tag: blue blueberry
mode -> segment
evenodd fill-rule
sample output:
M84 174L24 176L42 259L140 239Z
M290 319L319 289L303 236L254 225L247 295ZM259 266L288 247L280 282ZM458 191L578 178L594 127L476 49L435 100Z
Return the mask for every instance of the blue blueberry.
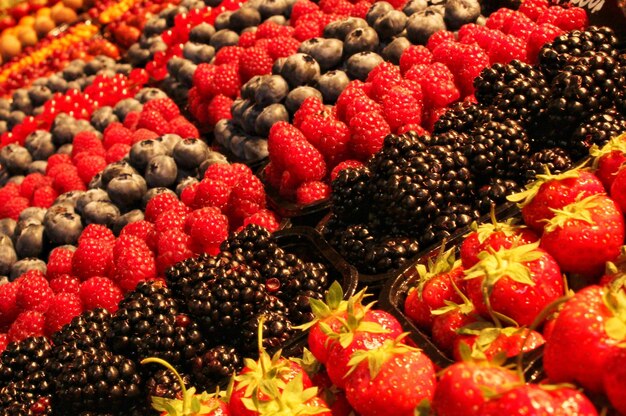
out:
M401 36L396 38L386 46L381 52L382 57L386 60L396 65L399 65L400 58L405 49L411 46L411 42L405 37Z
M241 98L249 100L253 100L256 92L265 76L257 75L249 79L241 88Z
M0 275L6 276L10 274L12 267L18 260L17 255L14 248L12 243L10 243L11 240L9 239L9 244L0 244ZM4 236L3 235L3 239L8 237Z
M54 208L53 206L48 212L44 221L44 230L46 238L51 241L53 245L76 244L83 229L81 218L77 213L72 210L68 210L51 215L50 213Z
M115 60L107 56L99 55L87 63L84 68L85 75L96 75L102 70L106 68L113 68L115 65Z
M18 89L13 92L12 98L11 109L14 110L21 111L25 113L30 114L35 106L31 101L28 90L24 89Z
M1 234L5 235L11 238L13 237L14 233L17 223L14 219L10 218L2 218L4 219L0 219L0 234Z
M388 12L394 9L393 5L385 1L378 1L373 3L366 15L366 21L368 25L373 27L376 20L380 17L384 15Z
M343 53L343 43L341 40L333 38L313 38L300 43L299 52L311 55L319 64L322 73L340 64Z
M134 209L124 214L119 216L115 221L113 225L112 230L115 234L115 235L119 235L122 229L128 224L135 222L144 220L144 212L138 209Z
M0 110L4 110L9 111L11 103L9 99L5 98L0 98ZM47 79L45 78L40 78L38 79L43 81L43 84L44 86L47 81Z
M245 133L238 132L233 135L230 140L229 146L229 150L236 158L243 159L245 158L245 151L244 146L245 142L249 140L251 136Z
M28 207L20 213L18 218L20 221L31 220L31 219L41 223L43 220L47 211L47 208L37 207Z
M179 135L173 134L166 134L156 139L163 144L167 151L166 155L172 155L175 147L179 142L183 140Z
M42 105L49 100L52 96L52 91L48 87L44 85L38 86L33 86L29 89L28 94L31 101L34 107L38 107Z
M403 9L403 12L408 16L410 16L416 13L424 11L429 5L427 0L409 0L405 5Z
M149 161L154 157L160 155L166 155L168 151L164 144L157 140L153 139L145 140L133 144L130 150L129 155L130 164L139 171L143 171L146 167Z
M373 52L362 52L351 56L347 62L347 72L350 77L354 79L358 79L365 82L370 71L384 61L381 56Z
M46 263L42 260L37 258L24 258L14 263L11 268L10 277L11 282L16 279L20 276L28 271L33 270L39 271L45 275L47 271Z
M481 7L478 0L448 0L445 6L444 20L448 30L453 31L460 29L463 25L475 22L481 13Z
M266 19L266 22L272 22L282 26L286 26L289 25L289 22L285 16L279 15L274 15Z
M183 49L183 57L191 61L196 64L204 63L208 63L212 60L215 55L215 51L214 47L209 45L191 42L186 42Z
M283 67L287 59L286 57L278 57L274 62L272 66L272 74L276 74L280 75L282 73Z
M26 116L24 112L17 110L13 111L11 111L7 119L6 119L8 126L9 130L11 130L17 125L22 123Z
M78 199L83 195L85 191L81 191L75 190L77 191L72 191L66 192L60 195L56 198L54 202L54 206L62 206L72 210L75 210L77 203ZM46 215L51 211L49 209Z
M378 35L374 29L370 27L365 27L361 28L356 28L347 35L343 44L344 57L348 57L360 52L374 51L379 46L379 39Z
M214 23L214 26L217 32L218 31L228 29L229 29L230 23L230 18L233 12L231 11L224 11L217 16Z
M412 43L424 45L426 44L431 35L441 30L446 30L446 25L443 16L430 6L430 7L420 12L415 13L410 16L407 22L406 29L408 38Z
M56 154L64 154L71 155L72 153L73 145L70 143L66 143L57 148Z
M107 192L112 202L123 210L124 212L137 206L142 200L147 191L147 184L144 178L138 174L130 174L124 173L113 178L106 187Z
M161 90L157 88L150 87L146 87L141 89L135 96L134 98L140 102L141 104L145 104L149 101L156 99L167 98L167 95Z
M83 76L84 72L85 62L77 59L72 61L66 66L62 72L63 78L68 81L73 81Z
M197 168L203 160L205 160L209 152L209 149L205 142L199 139L189 138L191 139L184 139L178 142L174 147L172 154L176 165L182 169L188 169L186 170Z
M376 31L380 38L387 40L399 35L405 28L407 21L407 16L403 12L396 10L392 10L377 19L373 26L374 30Z
M32 161L32 157L28 150L16 143L12 143L0 149L0 163L5 166L12 175L22 174L27 172L29 166Z
M175 182L177 178L178 172L177 164L171 156L163 155L156 156L149 161L144 176L147 184L149 188L158 187L171 187Z
M215 143L225 148L228 148L227 144L234 133L235 127L232 120L222 119L217 122L214 128L213 135L214 133Z
M126 57L131 64L136 67L142 67L146 65L150 61L151 57L149 50L141 48L139 44L135 43L129 48L126 54Z
M60 92L61 93L65 93L67 90L67 82L61 75L53 74L48 78L46 86L54 93Z
M286 0L264 0L260 2L258 9L263 19L269 19L275 16L279 16L284 15L287 11L288 6Z
M267 140L262 138L252 138L245 141L243 145L244 159L248 161L259 161L268 157L269 156Z
M193 75L197 67L194 63L186 59L179 71L177 79L184 85L188 88L191 88L193 85Z
M281 75L266 75L261 78L254 95L255 102L262 106L267 106L271 104L283 102L289 92L289 86L286 80Z
M103 132L108 125L114 122L119 122L119 118L117 116L114 112L114 109L110 106L104 106L95 110L92 114L90 121L91 123L98 131Z
M169 75L177 79L178 79L179 73L182 67L187 60L183 58L178 56L173 57L167 61L166 67Z
M43 237L44 233L44 226L41 224L32 224L23 229L17 238L15 248L17 254L19 258L34 257L40 257L43 251L44 241Z
M244 6L239 8L231 14L229 21L229 28L234 31L239 32L246 28L256 26L261 23L261 13L257 9L247 6L244 2Z
M349 33L358 28L364 28L368 27L367 21L361 18L353 17L348 17L341 20L339 20L329 23L324 29L323 33L325 38L335 38L344 41Z
M29 166L27 174L34 173L39 173L43 175L45 175L47 168L47 161L45 160L37 160L32 162Z
M306 86L302 86L292 90L286 98L285 105L290 114L294 114L300 107L303 101L307 98L313 96L323 100L323 97L320 91L312 87Z
M83 212L85 206L89 203L93 201L101 201L110 202L111 200L108 194L105 190L97 188L93 188L86 191L78 197L76 204L76 209L79 213Z
M189 33L189 41L205 44L209 44L211 38L216 31L216 29L210 23L203 22L198 25L192 28Z
M222 29L217 31L211 38L210 45L214 47L216 51L226 46L236 46L239 41L239 35L235 32L231 30L226 29Z
M101 201L92 201L85 206L82 217L86 224L100 224L106 226L111 229L114 223L120 215L120 211L118 207L112 203Z
M56 150L52 140L52 136L47 130L36 130L25 138L25 147L31 155L34 160L47 160Z
M11 183L14 184L19 185L23 182L24 178L24 175L13 175L15 176L11 176L8 180L7 183Z
M300 86L313 84L320 75L321 70L318 62L311 55L299 53L287 57L284 63L280 74L288 83L291 88L296 88Z
M114 162L106 166L101 173L102 173L102 182L105 187L109 182L116 177L124 174L128 174L130 175L139 173L126 161L122 160L120 161Z
M279 121L284 121L289 122L289 114L285 106L279 103L266 106L257 117L254 126L255 134L262 137L267 137L269 134L270 128Z
M327 104L334 104L341 93L346 87L350 81L350 79L344 71L338 70L334 70L322 74L318 80L316 87L320 92L323 98L323 102Z

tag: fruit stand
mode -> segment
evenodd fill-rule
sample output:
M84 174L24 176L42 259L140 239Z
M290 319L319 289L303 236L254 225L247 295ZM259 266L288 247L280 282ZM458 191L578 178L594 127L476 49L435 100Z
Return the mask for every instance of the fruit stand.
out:
M0 7L0 415L199 415L268 416L309 415L351 416L626 415L626 43L626 9L621 1L335 0L199 0L47 1L30 0Z

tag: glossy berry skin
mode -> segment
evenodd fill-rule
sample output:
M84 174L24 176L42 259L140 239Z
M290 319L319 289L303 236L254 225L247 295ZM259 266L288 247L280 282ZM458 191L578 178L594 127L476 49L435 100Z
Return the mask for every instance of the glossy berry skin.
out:
M609 189L610 196L617 204L623 213L626 212L626 169L620 167L620 169L613 178L614 178Z
M612 406L621 414L626 414L626 397L623 392L626 391L626 368L623 364L626 359L626 349L622 348L617 348L607 357L603 379L603 384L604 390Z
M515 244L520 245L533 243L539 240L537 235L529 229L520 227L516 227L506 231L499 229L494 230L486 236L482 236L477 232L472 232L464 239L460 249L460 254L463 267L470 268L479 261L478 256L480 252L492 249L496 251L502 248L512 248Z

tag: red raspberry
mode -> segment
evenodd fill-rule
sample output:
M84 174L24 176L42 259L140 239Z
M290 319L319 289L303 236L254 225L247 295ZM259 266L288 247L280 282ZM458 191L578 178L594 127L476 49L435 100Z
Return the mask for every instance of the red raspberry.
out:
M348 106L354 102L365 98L369 98L366 91L366 84L358 80L354 80L356 81L351 81L341 93L338 98L336 104L337 117L342 121L346 121L346 114Z
M312 38L319 37L323 35L323 29L318 22L308 21L303 21L296 24L294 33L293 37L302 42Z
M216 67L214 74L209 85L211 95L216 95L221 94L235 99L238 96L241 85L241 81L239 77L238 65L233 63L234 64L225 64Z
M300 129L302 121L310 115L324 111L325 107L322 101L318 98L314 96L310 96L304 100L299 108L295 113L293 119L293 125Z
M326 163L321 153L309 143L305 141L300 141L292 144L285 160L285 164L286 170L290 172L299 183L310 181L320 180L326 175Z
M20 186L14 183L7 183L4 187L0 188L0 206L6 204L7 202L15 197L20 197Z
M351 138L350 145L355 155L364 160L368 158L378 151L382 146L385 137L391 133L390 126L382 115L378 112L365 112L355 115L350 122Z
M451 31L441 30L431 35L427 43L426 47L432 52L438 46L443 43L448 42L453 42L456 40L454 35Z
M167 270L174 265L179 262L187 259L194 256L194 252L190 249L186 249L178 252L173 251L169 251L164 253L157 256L156 261L157 271L159 275L164 275Z
M282 171L286 168L287 163L286 161L293 145L299 142L306 142L306 139L302 132L292 125L286 122L278 122L271 127L268 139L268 148L270 161L273 163L276 168Z
M37 188L44 186L48 186L52 184L52 178L47 177L39 173L32 173L25 176L22 182L19 186L19 192L21 196L30 199Z
M412 124L402 125L397 131L397 134L402 134L407 132L412 131L416 132L419 136L429 135L429 132L424 128L420 125Z
M157 139L160 135L150 130L143 128L141 128L133 132L132 138L133 140L133 144L141 141L153 139Z
M244 48L240 46L225 46L220 49L216 54L213 64L217 66L227 64L236 64L238 65L241 54L244 52ZM255 37L255 33L250 32L254 41ZM240 43L241 41L241 37L243 34L240 37Z
M1 285L0 286L0 331L4 331L15 319L19 312L17 305L17 296L18 284L11 282Z
M337 177L340 171L349 168L354 168L363 166L363 162L356 160L345 160L334 167L330 174L330 178L331 182Z
M78 174L81 179L84 183L88 184L93 178L96 174L101 172L107 165L107 161L104 157L97 155L87 155L81 158L76 164L78 170Z
M80 298L77 294L71 293L60 293L55 295L50 306L45 315L45 332L47 336L51 336L65 325L71 322L74 317L80 315L84 309Z
M299 128L299 129L305 137L307 141L317 148L319 149L319 142L321 134L321 126L324 122L324 120L330 116L328 110L324 110L320 112L309 116L304 119Z
M263 227L267 229L268 231L273 232L277 231L280 227L280 223L275 213L267 209L263 209L252 215L244 219L242 226L242 228L250 224L255 224Z
M219 180L207 179L203 179L198 185L194 202L194 206L199 207L204 207L211 206L219 208L221 210L225 209L229 199L231 188L225 183Z
M242 33L239 37L238 45L242 50L254 46L256 41L256 33L249 31L251 32L246 32ZM236 62L234 63L238 63L238 58ZM219 50L221 51L223 48Z
M242 177L247 175L242 175L229 164L221 164L217 163L209 166L205 172L204 179L210 179L216 181L220 181L226 184L230 188L234 187L239 181Z
M52 205L58 196L58 193L50 186L44 186L39 188L35 191L31 200L31 206L37 207L48 208Z
M399 85L391 89L388 94L384 97L383 102L384 115L389 125L390 129L394 132L403 125L408 124L421 124L423 105L422 101L417 99L411 90Z
M131 146L127 144L117 143L110 147L107 151L105 155L105 159L107 164L113 163L121 160L129 154Z
M0 218L11 218L17 221L21 212L25 209L29 207L29 203L28 199L21 197L17 196L10 199L2 205L0 207Z
M460 93L454 83L454 79L453 75L447 67L441 63L434 63L429 65L415 65L406 73L406 78L417 82L421 85L424 98L424 105L425 109L443 108L460 98Z
M197 89L200 96L210 96L211 90L210 86L216 70L216 66L211 64L202 63L197 66L195 71L193 75L193 84Z
M531 33L538 25L527 17L526 17L506 23L505 29L503 32L511 35L521 39L527 42L528 39ZM522 16L526 16L520 13L518 13Z
M553 40L564 32L559 28L551 24L543 24L537 26L530 35L527 42L527 59L530 64L536 64L539 53L541 49L545 44L553 41Z
M323 155L328 166L330 167L335 165L348 157L349 143L351 137L350 128L344 123L331 116L325 118L320 126L320 135L316 147Z
M358 114L375 112L382 113L383 109L381 104L372 99L368 97L364 97L353 101L348 105L345 115L345 121L348 125L351 119Z
M115 237L113 233L110 229L103 225L97 224L90 224L85 227L80 236L78 240L78 244L80 245L82 241L92 239L98 240L109 243L115 243Z
M346 16L350 16L353 9L352 3L346 0L321 0L319 3L320 8L323 12L328 14L333 13Z
M191 244L191 237L183 231L183 227L180 228L167 230L159 234L157 245L157 252L161 254L172 251L173 252L184 252L188 250Z
M420 45L412 45L404 50L400 58L400 69L403 76L414 64L430 64L432 61L432 54L430 50L424 46Z
M46 173L49 177L49 171L55 167L55 166L63 164L71 164L71 159L69 155L65 154L57 154L59 153L51 155L48 159L48 161L46 169Z
M180 198L183 203L187 206L193 209L196 209L195 202L195 198L197 193L197 189L200 184L196 182L186 186L181 193Z
M63 247L57 247L50 252L47 265L47 277L51 280L64 275L70 275L72 271L72 259L74 254L74 250Z
M171 123L172 129L173 129L173 133L178 135L184 138L196 138L201 137L196 127L188 121L188 120L181 116L181 117L173 119Z
M136 236L127 234L119 237L115 242L113 246L113 258L116 259L123 253L127 251L133 250L148 251L152 251L148 245L147 242ZM153 240L157 233L155 232L150 236ZM155 248L156 246L156 240L155 242Z
M231 217L237 220L241 220L247 216L252 214L260 209L265 208L266 202L266 196L263 184L258 177L251 175L239 181L230 194L228 211Z
M273 38L269 39L268 48L269 54L273 60L283 57L287 57L296 53L297 53L301 42L294 38L290 36L280 36Z
M503 34L495 39L491 46L487 51L491 64L498 63L506 64L516 59L525 62L527 54L526 49L526 45L523 40L510 35Z
M155 230L160 233L173 229L177 229L182 230L186 221L187 213L182 212L178 209L174 208L163 213L158 216L155 222Z
M388 62L382 62L368 74L367 82L371 84L371 97L378 102L381 102L384 96L395 86L402 82L402 76L399 67Z
M228 236L229 227L228 218L222 214L209 214L196 219L191 232L191 236L193 243L202 249L203 251L212 255L219 253L219 246Z
M524 14L532 20L536 21L541 14L550 6L549 0L525 0L518 9L518 11Z
M194 224L196 220L204 216L210 216L214 215L221 214L221 212L218 208L212 207L206 207L198 209L191 212L187 217L185 225L184 232L191 235L191 231L194 227Z
M122 126L120 126L113 129L105 131L104 136L103 143L105 148L109 149L116 144L132 145L132 132L128 129Z
M139 111L135 111L127 114L124 120L123 127L124 127L132 131L135 131L138 127L138 123L141 115Z
M0 355L5 350L9 343L8 334L4 333L0 333Z
M142 111L155 111L159 113L168 121L180 115L180 111L178 107L172 99L168 98L159 98L148 101L143 107Z
M584 9L578 7L564 8L560 6L552 6L543 11L537 20L537 24L544 24L548 23L556 26L565 31L579 30L583 30L587 27L588 23L587 15Z
M111 313L115 313L117 311L119 303L123 297L122 290L110 279L103 277L93 277L81 283L79 294L85 310L92 310L98 308L103 308L107 310Z
M278 189L282 178L283 170L277 169L275 165L271 161L264 167L263 172L264 178L266 183L275 188Z
M148 244L152 248L154 247L149 244L149 242L155 242L151 237L155 232L155 227L153 223L143 220L128 224L122 228L120 233L120 237L126 235L135 236L139 238Z
M81 241L76 250L72 259L72 273L83 281L94 276L107 276L111 273L113 262L113 247L110 243L92 239Z
M232 99L224 95L219 94L212 98L207 108L208 118L208 123L212 126L216 125L219 120L226 119L232 119L231 108L233 101Z
M256 47L252 47L245 50L245 51L240 58L239 65L239 71L242 82L246 82L255 75L262 75L271 73L273 62L274 62L267 50Z
M73 144L71 156L74 157L78 154L82 152L87 152L92 154L104 156L105 150L102 142L94 132L90 131L83 131L75 134L72 144Z
M8 332L8 337L10 342L18 342L29 337L35 337L44 336L45 317L43 313L31 310L19 314L11 326Z
M459 72L455 74L456 83L463 97L475 94L474 93L474 87L473 83L475 78L479 75L482 70L490 65L489 57L485 51L476 44L470 44L463 47L464 53L461 66Z
M179 208L185 211L185 207L178 198L174 195L170 193L164 193L155 196L149 200L146 206L145 213L145 218L147 221L154 222L160 214L174 208Z
M299 0L292 6L292 10L290 16L290 20L291 24L295 26L297 22L301 17L314 12L318 11L319 9L318 5L311 1L307 0Z
M486 23L486 27L495 30L501 30L507 20L510 16L514 14L513 10L506 8L500 8L493 13L487 18Z
M73 276L67 275L69 274L65 274L50 280L49 284L51 288L55 294L62 293L71 293L78 294L81 283L79 279Z
M260 24L259 24L255 33L256 39L269 39L276 38L280 36L289 36L284 28L289 27L287 26L280 25L274 22L270 21L266 21ZM290 31L293 31L292 27Z
M40 271L29 271L21 276L20 283L17 292L16 304L21 311L34 310L44 313L47 309L54 294L45 276Z
M296 200L298 204L305 205L311 204L325 199L329 197L331 192L330 186L324 182L318 181L313 181L309 182L306 182L299 186L296 192Z
M77 190L86 190L85 184L76 171L70 170L66 170L68 171L63 171L57 174L54 178L53 186L56 191L61 194L67 192Z
M152 131L160 135L167 134L170 130L170 126L167 120L158 112L154 110L145 110L145 109L141 111L139 120L137 126L139 129L144 128L148 130Z
M121 289L125 291L133 290L139 282L143 281L152 280L157 277L155 260L151 251L133 249L123 252L116 260L114 279Z

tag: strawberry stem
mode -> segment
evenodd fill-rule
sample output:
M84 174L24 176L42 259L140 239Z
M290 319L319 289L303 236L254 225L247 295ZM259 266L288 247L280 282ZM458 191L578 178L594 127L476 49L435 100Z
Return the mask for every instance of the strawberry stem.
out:
M148 357L150 358L143 359L140 363L143 365L151 363L159 364L165 367L173 373L177 379L177 380L180 385L183 399L182 404L182 414L185 415L188 413L186 408L187 402L186 398L187 396L187 390L184 381L180 375L177 371L171 364L164 360L156 357Z

